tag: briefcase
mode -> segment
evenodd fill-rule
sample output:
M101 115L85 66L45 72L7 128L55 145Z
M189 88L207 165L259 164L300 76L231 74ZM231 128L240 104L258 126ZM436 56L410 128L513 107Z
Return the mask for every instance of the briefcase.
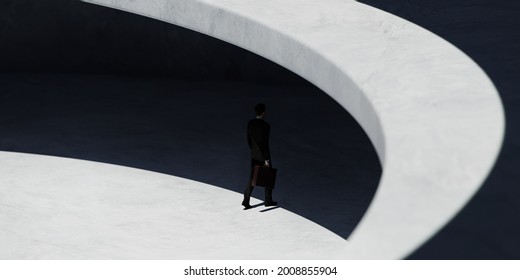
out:
M255 165L254 168L253 174L252 185L255 186L269 188L274 188L276 179L277 171L277 169L270 167L261 166Z

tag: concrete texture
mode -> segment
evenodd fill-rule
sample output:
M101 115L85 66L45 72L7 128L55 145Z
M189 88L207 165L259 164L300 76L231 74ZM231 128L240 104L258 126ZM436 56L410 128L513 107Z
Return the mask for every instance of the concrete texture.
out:
M501 0L480 0L476 1L462 0L457 1L441 0L434 1L420 0L409 1L405 0L392 1L362 0L361 2L404 18L429 30L449 41L468 55L481 67L492 80L502 98L506 119L506 133L501 153L490 175L470 203L442 230L432 239L412 254L409 258L430 259L520 259L520 220L517 215L520 211L520 189L518 188L520 163L520 99L518 94L520 90L520 68L520 37L517 32L520 28L520 5L519 1Z
M245 211L237 209L242 195L221 188L177 177L124 167L77 160L15 153L0 152L0 160L4 163L0 171L1 244L0 259L260 259L264 259L268 256L275 259L298 259L339 258L346 245L344 239L308 220L285 210L260 207ZM261 201L253 199L252 203L256 204Z
M380 179L381 169L372 145L355 120L335 102L317 88L306 86L279 86L232 82L190 82L159 78L39 74L5 74L0 76L1 91L0 102L7 105L0 113L0 150L31 154L2 156L0 209L2 213L10 213L0 217L2 258L44 259L49 258L120 258L124 259L211 258L225 259L240 258L341 258L348 237L368 207ZM244 214L240 205L249 172L249 154L245 134L247 122L254 114L252 107L260 100L268 104L268 120L272 126L271 145L274 165L280 170L274 196L281 207L266 212L263 206ZM84 225L77 219L70 223L57 217L76 217L82 213L88 217ZM87 163L37 156L40 154L87 160ZM120 213L112 218L103 218L103 211L111 213L122 206L127 214ZM113 234L123 235L120 225L128 232L114 245ZM254 189L254 197L263 200L263 190ZM175 247L191 245L193 250L168 250ZM83 197L89 201L77 207L73 204ZM108 163L140 169L113 167L98 162ZM52 234L57 231L68 237L61 240ZM58 205L51 209L41 206L43 202ZM107 232L106 236L101 235L89 236L94 231ZM194 193L184 190L193 185ZM131 215L136 215L136 220L130 224ZM149 251L146 242L154 244ZM207 251L208 242L215 243ZM92 229L86 232L82 231L86 226ZM63 212L53 219L49 216ZM123 240L130 242L126 249ZM145 209L147 214L136 214Z
M126 1L96 0L86 1L136 13L180 25L224 40L257 53L289 69L315 84L332 97L356 118L373 143L382 163L384 172L376 195L369 209L351 237L347 258L403 258L436 232L457 213L480 186L490 170L501 146L504 125L503 112L497 92L489 79L477 65L460 51L442 39L404 20L353 1L328 0L317 3L313 1L244 1L226 0L204 1Z
M0 97L3 108L0 120L0 150L33 154L2 156L2 206L3 210L1 240L2 258L34 259L169 258L336 258L333 247L339 251L367 208L381 175L381 169L372 145L357 123L337 104L322 92L288 71L251 53L197 33L142 17L72 1L4 1L0 14L2 23ZM241 215L240 196L248 174L249 159L243 130L252 113L251 108L258 101L267 102L269 110L269 120L273 125L273 155L280 172L275 196L282 208L272 209L254 208L252 216L241 221L241 229L213 238L212 252L202 246L187 250L166 250L184 243L196 244L202 236L193 233L208 226L192 221L186 231L179 230L182 215L205 217L228 222L225 212ZM156 217L133 215L144 209L140 203L123 205L129 215L117 215L111 220L103 215L104 211L111 212L112 195L136 184L128 177L147 186L153 197L147 200L151 208L146 210L173 219L158 224ZM185 195L182 202L195 205L177 213L178 203L154 183L161 180L176 184L206 187L197 199ZM43 157L37 154L43 154L117 164L160 172L155 180L144 183L138 174L155 177L149 173L99 164ZM240 240L253 233L257 235L246 244L223 242L231 239ZM88 197L88 201L78 207L71 205L75 198ZM222 207L217 210L200 204L216 204L215 193ZM135 191L121 197L139 201ZM90 76L107 73L115 75L133 75L125 78L113 76ZM210 184L188 183L179 176ZM218 127L205 121L209 119L227 125ZM120 219L133 216L137 219L130 224ZM81 75L47 74L54 72L72 72ZM36 72L45 74L13 74L9 72ZM167 78L172 76L190 80L184 82ZM254 196L262 199L263 193L256 189ZM272 226L268 235L262 233L267 225ZM228 224L209 233L227 230ZM235 81L260 81L254 85ZM143 232L152 235L146 240L142 238ZM302 230L306 224L315 230ZM126 249L125 240L133 240ZM243 249L225 250L226 246ZM120 170L111 177L110 170ZM122 223L127 235L117 225ZM60 164L78 168L61 168ZM156 248L147 251L146 244ZM235 192L219 191L219 187ZM208 145L208 135L214 140ZM122 240L113 239L116 233ZM155 235L169 238L155 239ZM99 231L107 235L92 234Z
M169 75L196 78L242 79L252 73L241 69L250 69L247 63L252 62L254 71L259 64L269 71L280 73L272 64L255 59L249 61L242 50L192 32L181 31L182 44L170 44L177 41L175 32L181 28L165 24L157 29L157 22L95 7L87 8L75 1L2 1L0 12L0 51L1 71L83 72L85 68L91 73L123 72L132 74L145 75L149 71L156 75ZM442 36L471 56L491 77L505 102L507 121L507 129L503 152L490 177L476 197L454 220L428 243L410 257L415 258L519 258L519 223L514 219L518 210L515 168L520 157L516 153L518 127L515 115L517 104L514 93L518 92L518 83L515 78L518 55L518 40L516 34L519 26L517 16L518 4L512 1L459 1L455 3L448 1L360 1L381 8L410 20ZM175 50L180 50L181 56L197 61L188 67L179 60L175 63L170 63L175 54ZM34 78L24 79L21 83L42 86ZM281 82L292 79L290 74L279 80L270 75L267 80ZM160 51L173 50L167 55L154 57ZM145 36L160 28L159 36ZM89 23L92 28L89 32L81 32L82 28L89 29ZM132 29L136 36L126 36ZM158 57L169 63L167 68ZM5 124L16 118L7 118ZM138 52L140 56L133 56L132 52ZM220 68L221 64L233 66ZM32 20L40 18L36 25ZM194 57L189 50L198 53ZM13 148L14 142L6 142ZM76 12L69 13L72 6ZM55 149L63 145L52 145ZM187 51L183 44L190 46ZM170 39L160 41L165 36ZM200 45L209 47L199 49ZM91 40L91 44L82 44Z

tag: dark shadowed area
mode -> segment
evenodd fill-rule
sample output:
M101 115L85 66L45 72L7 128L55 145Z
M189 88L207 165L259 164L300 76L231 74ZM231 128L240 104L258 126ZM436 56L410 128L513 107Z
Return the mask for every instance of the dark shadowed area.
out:
M271 146L274 166L280 169L274 196L280 206L315 222L346 239L366 211L378 185L381 169L374 149L366 135L350 115L323 92L289 71L258 56L215 39L171 25L139 16L74 1L61 0L55 1L18 0L1 2L0 7L0 122L0 150L51 155L96 161L140 168L196 180L242 193L249 174L249 153L246 140L246 122L254 116L253 107L258 101L268 104L267 120L272 125ZM263 191L255 189L253 196L263 200ZM242 211L241 201L236 202L237 211Z
M140 16L73 0L55 0L49 1L27 0L1 0L0 5L0 72L11 72L80 73L85 74L111 74L131 76L160 76L188 80L234 80L272 83L295 84L307 83L295 74L257 55L224 42L174 25Z
M520 259L520 178L518 171L520 167L520 28L520 2L511 0L460 0L456 1L442 0L361 0L362 3L384 10L413 22L439 35L463 51L479 64L492 80L500 94L506 114L506 133L504 145L495 168L481 189L466 207L436 236L409 257L413 259Z

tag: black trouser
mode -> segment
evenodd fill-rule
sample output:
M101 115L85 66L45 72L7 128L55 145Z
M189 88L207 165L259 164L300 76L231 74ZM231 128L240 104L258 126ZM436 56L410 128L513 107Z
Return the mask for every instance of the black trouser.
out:
M255 160L251 160L251 168L250 173L249 180L244 192L244 197L243 204L249 204L250 202L250 197L252 193L254 187L252 185L252 181L254 169L254 166L257 165L263 166L264 162L259 161ZM265 202L268 203L273 202L272 195L273 189L271 188L264 188L265 190Z

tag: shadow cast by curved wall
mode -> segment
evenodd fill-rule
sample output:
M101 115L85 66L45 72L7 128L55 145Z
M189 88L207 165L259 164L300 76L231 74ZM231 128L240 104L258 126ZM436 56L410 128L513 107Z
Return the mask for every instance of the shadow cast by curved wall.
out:
M62 0L44 4L37 1L8 1L3 3L0 19L7 24L0 32L3 42L10 42L0 46L2 65L0 101L4 108L0 112L0 150L52 155L82 159L134 167L192 179L242 193L249 174L249 153L246 141L246 126L249 119L254 117L253 107L258 101L268 104L267 119L272 125L271 146L274 166L280 170L274 195L280 206L315 222L345 238L350 234L368 207L379 182L381 170L376 153L368 138L352 117L326 94L290 72L253 54L220 41L174 26L137 16L71 1ZM51 22L43 21L41 14L53 15ZM263 191L255 190L253 196L263 200ZM50 39L41 48L42 36ZM240 201L236 202L237 211L241 211ZM55 26L68 26L61 31ZM24 46L16 49L16 42Z

